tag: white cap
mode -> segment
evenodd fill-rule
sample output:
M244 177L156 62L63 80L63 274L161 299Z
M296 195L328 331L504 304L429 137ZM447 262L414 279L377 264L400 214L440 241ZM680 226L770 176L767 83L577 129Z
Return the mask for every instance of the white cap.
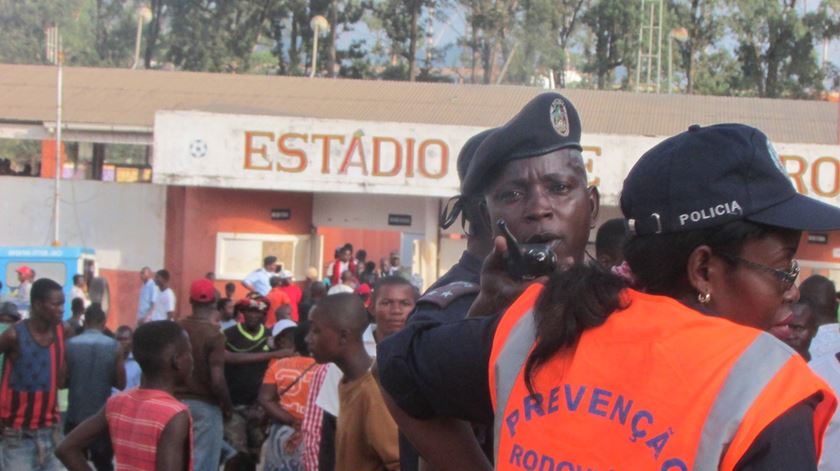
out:
M294 274L290 271L284 269L279 272L279 277L282 279L293 279Z
M287 319L282 319L277 322L272 328L272 337L275 337L284 330L290 328L297 327L297 323L291 320Z

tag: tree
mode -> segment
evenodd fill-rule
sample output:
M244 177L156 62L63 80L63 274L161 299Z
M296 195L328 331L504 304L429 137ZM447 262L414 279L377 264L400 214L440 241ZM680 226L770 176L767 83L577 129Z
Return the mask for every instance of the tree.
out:
M796 0L751 0L741 2L730 11L731 27L738 40L737 55L741 68L741 76L736 84L738 93L766 97L788 97L803 98L817 96L822 89L823 75L817 64L814 46L814 36L806 23L799 15L796 8Z
M470 31L469 37L462 42L471 50L471 81L476 82L477 65L480 61L482 68L482 83L489 84L495 76L495 71L499 61L500 54L505 51L509 51L507 43L510 39L510 35L515 25L518 6L518 0L460 0L461 5L467 10L466 18Z
M151 68L161 37L162 33L161 29L162 21L168 9L167 0L151 0L150 5L150 9L152 13L152 17L145 35L146 39L146 46L144 52L144 68Z
M338 39L339 33L349 32L353 30L353 25L360 21L367 9L367 5L361 0L309 0L309 16L320 15L326 16L330 24L329 38L326 42L326 60L327 76L336 77L341 75L339 57L347 55L347 50L338 51ZM319 61L322 65L325 61Z
M592 51L587 51L587 62L584 67L584 71L595 75L598 89L605 89L613 84L613 73L616 68L623 66L630 69L636 60L637 35L641 14L638 2L628 2L624 0L600 0L588 9L582 18L582 22L587 26L594 41Z
M194 0L190 1L173 1L171 5L171 19L170 42L168 56L176 65L187 70L194 70L240 72L248 71L250 66L250 56L267 20L267 15L274 0Z
M130 64L133 52L136 3L131 1L101 0L69 0L62 2L43 0L18 1L14 0L0 0L0 61L11 63L46 63L45 32L48 27L58 26L65 52L65 62L71 65L124 67Z
M696 69L696 64L706 53L706 49L715 44L720 38L723 31L723 24L718 0L676 0L669 3L670 12L673 18L672 27L682 27L687 29L688 39L679 44L680 60L686 76L686 93L690 94L694 93Z
M413 81L417 79L418 73L417 60L418 42L427 31L419 24L424 11L428 14L433 11L437 11L444 4L439 0L384 0L372 3L372 12L390 42L390 54L392 58L402 57L407 64L406 69L406 80ZM388 73L391 78L397 74L401 67L394 67ZM427 56L434 55L434 51L427 51Z
M557 42L561 53L559 67L560 72L557 84L561 88L565 86L565 73L568 61L569 42L577 26L579 18L583 11L584 0L555 0L555 5L554 14L551 18L551 31L556 34Z

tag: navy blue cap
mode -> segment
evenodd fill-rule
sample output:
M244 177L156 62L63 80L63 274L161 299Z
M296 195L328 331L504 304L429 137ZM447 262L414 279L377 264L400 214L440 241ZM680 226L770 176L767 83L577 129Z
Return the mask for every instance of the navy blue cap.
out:
M457 160L457 170L459 179L462 183L461 189L463 195L463 184L470 164L476 154L477 150L487 137L498 128L490 128L479 133L469 138L460 151Z
M475 156L470 163L466 175L462 180L462 194L475 194L481 192L487 183L487 176L499 167L514 160L536 157L565 148L572 148L580 150L581 124L577 111L570 101L558 93L545 93L537 96L524 106L522 110L507 123L490 133L475 151Z
M641 235L695 230L718 226L736 220L746 220L777 227L799 230L840 230L840 209L800 194L795 189L769 139L758 129L740 124L719 124L706 127L692 125L687 131L667 139L645 153L632 169L625 180L621 196L621 207L631 234Z
M490 128L479 133L469 138L460 151L456 163L459 180L463 183L466 174L470 163L475 155L476 150L489 134L497 128ZM461 199L465 196L472 196L463 192L463 185L461 186L462 194L458 196L451 198L444 207L439 217L439 224L441 228L445 229L452 225L458 217L463 211Z

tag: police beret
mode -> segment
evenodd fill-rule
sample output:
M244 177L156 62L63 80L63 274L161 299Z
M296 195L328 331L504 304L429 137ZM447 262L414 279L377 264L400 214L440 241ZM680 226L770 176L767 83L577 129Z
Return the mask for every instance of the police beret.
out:
M463 183L466 174L470 163L474 156L477 149L487 136L497 128L490 128L479 133L469 138L460 151L456 163L459 180ZM441 228L445 229L451 226L461 214L463 210L462 196L471 196L462 192L462 195L451 198L443 208L439 217L439 224Z
M500 166L515 160L541 156L560 149L571 148L580 150L581 123L577 111L570 101L558 93L544 93L534 98L515 116L506 124L490 132L476 150L475 155L469 165L461 186L462 194L469 195L482 191L487 183L487 177Z
M457 160L457 170L459 179L462 183L462 191L463 189L463 184L470 162L472 161L476 151L490 133L496 130L498 128L490 128L479 133L469 138L460 151Z

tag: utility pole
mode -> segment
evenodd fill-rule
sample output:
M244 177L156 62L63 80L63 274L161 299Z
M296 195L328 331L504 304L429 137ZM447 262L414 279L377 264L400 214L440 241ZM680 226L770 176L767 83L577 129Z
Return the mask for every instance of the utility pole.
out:
M639 47L637 57L635 92L659 92L661 84L662 31L664 10L664 0L641 0L642 18L640 24L638 40Z
M63 97L63 47L61 37L57 25L47 29L47 57L49 61L57 65L57 88L56 97L57 101L56 114L55 137L55 157L53 207L53 223L54 229L53 246L60 246L60 180L62 169L61 163L62 145L62 119Z
M330 28L330 24L324 16L320 15L316 15L310 20L310 25L313 30L313 46L311 66L310 78L315 78L317 70L318 46L318 42L321 31L327 32Z

